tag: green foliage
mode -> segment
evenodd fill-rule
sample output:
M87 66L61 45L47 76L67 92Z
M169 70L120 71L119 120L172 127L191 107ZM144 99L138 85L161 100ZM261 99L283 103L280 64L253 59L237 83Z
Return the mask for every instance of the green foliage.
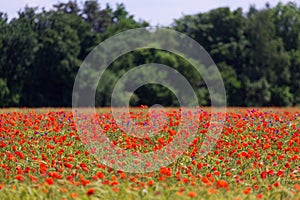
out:
M291 93L294 94L294 98L293 103L295 105L300 105L300 86L299 88L300 82L300 50L292 50L288 53L290 53L291 67L291 78L290 85Z
M299 9L295 3L289 3L285 5L279 4L274 8L267 7L262 10L257 10L253 5L245 15L240 8L231 12L229 8L219 8L206 13L185 16L181 19L175 21L174 28L182 32L187 34L199 42L210 54L221 71L226 89L228 104L232 106L288 106L299 103L299 74L298 53L300 33L299 26L300 20Z
M91 50L98 44L108 38L120 32L134 28L145 27L149 25L146 21L136 21L123 4L117 4L115 10L109 5L100 5L98 1L86 1L79 5L75 0L54 5L52 10L37 12L36 8L26 8L19 12L19 16L8 22L6 14L0 13L0 106L71 106L73 85L77 71L82 62ZM175 20L170 27L193 38L206 49L217 65L223 78L227 95L227 101L229 106L287 106L300 104L300 9L296 3L288 3L284 5L280 3L273 8L267 6L261 11L252 6L246 14L242 9L231 10L226 7L215 9L205 13L200 13L193 15L187 15ZM96 106L109 106L111 93L115 84L122 75L133 67L143 64L152 63L159 63L167 65L177 70L186 77L194 89L200 105L210 105L210 98L205 82L193 66L181 57L168 52L151 49L144 49L129 53L120 57L109 66L109 71L105 73L105 78L98 85L96 99ZM170 90L164 87L150 84L137 89L131 99L131 105L160 103L167 106L177 106L178 102ZM96 73L91 69L87 75L87 81L82 89L87 89L88 81ZM119 45L110 48L121 48Z
M6 103L6 101L9 95L9 89L8 89L6 81L0 78L0 102L2 102L3 106L6 106L7 101Z

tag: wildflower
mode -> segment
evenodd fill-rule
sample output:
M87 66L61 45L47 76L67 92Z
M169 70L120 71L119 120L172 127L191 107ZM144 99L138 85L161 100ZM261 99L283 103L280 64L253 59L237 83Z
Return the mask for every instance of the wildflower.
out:
M16 179L20 181L23 181L24 179L24 177L20 175L16 175L15 178Z
M192 191L190 191L190 193L189 191L187 195L190 197L192 197L192 198L197 196L197 193Z
M254 185L253 187L256 191L257 189L258 191L259 187L258 185Z
M284 171L283 170L279 170L277 173L277 176L280 177L284 177Z
M122 179L126 178L126 174L124 173L120 173L120 178Z
M300 185L299 184L295 184L294 186L295 190L300 191Z
M216 186L218 188L228 188L228 183L224 180L218 180Z
M104 174L101 172L97 172L96 176L101 179L105 178L104 177Z
M227 172L224 174L228 177L232 176L232 173L228 172Z
M215 171L214 174L216 176L220 176L220 172L219 171Z
M266 173L265 171L261 173L261 178L264 179L265 179L267 175L267 171Z
M64 166L67 168L72 169L73 167L73 165L68 163L64 163Z
M279 187L280 185L280 183L279 182L275 182L273 185L275 186L273 187Z
M213 188L209 188L208 191L209 194L213 194L218 193L216 192L218 191Z
M252 189L249 187L247 188L242 192L247 195L251 192Z
M86 195L88 195L89 196L94 194L95 193L95 189L93 188L91 188L87 190Z
M76 193L70 193L70 197L73 198L78 198L78 194Z
M52 185L54 182L52 178L46 178L45 182L49 185Z
M152 180L148 181L147 185L148 183L148 186L153 186L155 182L153 181L155 180Z

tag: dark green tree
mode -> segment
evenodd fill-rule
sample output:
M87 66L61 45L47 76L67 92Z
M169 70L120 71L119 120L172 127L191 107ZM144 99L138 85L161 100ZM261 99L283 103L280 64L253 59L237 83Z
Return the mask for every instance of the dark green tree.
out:
M263 10L248 14L247 30L246 33L249 44L247 51L246 61L242 76L249 80L252 86L248 89L246 83L244 86L248 92L250 89L260 91L261 89L270 90L266 87L261 87L259 86L269 85L272 87L283 88L289 84L290 78L290 72L289 68L290 64L288 53L285 51L282 39L276 36L275 27L275 20L273 16L273 9L265 9ZM265 92L257 92L256 97L261 101L255 101L255 105L258 106L276 105L276 102L283 101L283 99L276 99L279 98L276 91L273 95L274 90L271 90L271 98L266 98ZM251 99L245 104L249 105L254 103ZM263 81L261 85L259 81ZM252 88L256 86L259 88Z
M38 43L34 61L30 66L30 72L27 77L27 81L23 90L24 96L22 100L23 105L36 106L41 106L45 105L50 106L70 106L73 83L74 82L76 73L80 65L79 57L81 49L81 39L78 37L84 33L78 31L90 31L81 27L84 26L84 21L78 16L71 14L62 14L58 12L51 11L49 12L43 12L36 16L37 17L37 21L35 25L35 32L37 36Z
M22 96L22 91L24 87L24 83L27 81L26 78L30 70L30 67L33 62L35 58L35 52L37 51L38 43L34 29L34 21L36 16L35 9L26 7L23 12L19 12L19 17L14 19L3 29L1 29L2 35L2 42L1 55L3 55L1 63L1 73L0 77L3 77L2 86L3 88L6 82L7 89L5 90L8 95L3 105L15 106L19 106Z

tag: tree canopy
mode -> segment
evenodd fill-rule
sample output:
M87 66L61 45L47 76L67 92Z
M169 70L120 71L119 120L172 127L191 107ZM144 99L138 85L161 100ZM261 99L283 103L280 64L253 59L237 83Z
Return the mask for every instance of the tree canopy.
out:
M96 1L86 1L79 5L76 0L55 5L49 10L39 10L35 8L26 7L18 13L18 16L10 21L5 13L0 13L0 107L14 106L31 107L43 106L66 107L72 105L72 91L74 82L78 69L85 58L94 47L106 39L120 32L130 29L149 26L148 22L141 20L137 20L128 12L123 4L117 4L114 9L109 5L101 5ZM221 72L225 86L228 106L285 106L300 105L300 7L295 3L279 4L274 7L267 6L259 11L253 5L246 12L239 8L235 10L225 7L214 9L204 13L183 16L176 20L168 27L185 34L197 41L209 53ZM105 73L105 78L98 86L96 96L96 106L110 106L110 97L115 84L122 75L133 67L148 63L161 63L174 68L184 75L195 90L200 105L205 106L211 105L207 88L201 77L189 63L180 57L165 51L153 49L143 49L134 51L120 57L114 61ZM178 102L172 92L168 88L158 85L148 84L137 89L131 99L131 105L150 105L158 103L168 106L177 106Z

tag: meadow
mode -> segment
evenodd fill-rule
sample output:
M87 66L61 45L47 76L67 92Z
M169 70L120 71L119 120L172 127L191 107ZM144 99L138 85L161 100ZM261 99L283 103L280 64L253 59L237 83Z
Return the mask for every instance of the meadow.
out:
M71 109L48 108L30 109L0 109L0 199L162 199L283 199L300 199L300 108L231 108L227 109L226 119L221 134L214 147L207 155L203 156L199 151L207 132L211 117L209 108L200 108L197 114L200 123L193 140L186 151L174 162L167 166L161 166L158 170L145 173L130 173L115 169L105 165L90 152L78 134L78 129ZM169 108L164 111L159 112L167 122L162 127L158 135L142 139L127 135L116 125L109 108L96 110L95 119L111 142L121 148L134 152L147 152L157 150L170 143L178 133L178 128L182 116L177 108ZM131 117L137 119L141 123L148 123L152 115L148 113L148 108L131 108Z

